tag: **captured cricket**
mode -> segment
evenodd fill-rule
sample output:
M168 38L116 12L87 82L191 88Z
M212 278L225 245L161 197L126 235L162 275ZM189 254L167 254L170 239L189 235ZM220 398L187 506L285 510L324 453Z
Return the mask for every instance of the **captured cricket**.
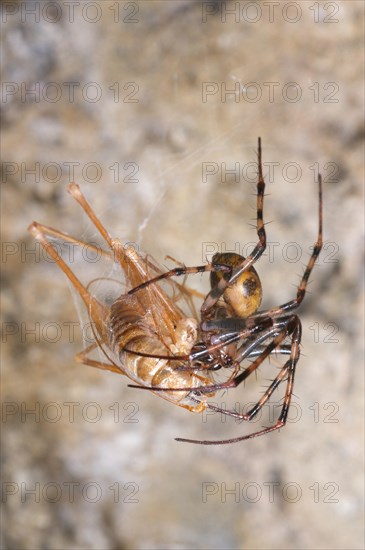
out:
M85 242L53 228L33 222L28 229L68 278L84 304L92 328L94 340L92 344L76 355L76 362L127 376L133 383L130 387L148 390L174 404L197 414L209 409L242 421L252 421L280 385L284 383L285 393L280 413L275 423L260 430L233 438L217 440L199 440L178 437L176 441L207 445L219 445L239 442L276 431L285 425L292 398L295 372L300 355L301 321L295 311L304 299L309 278L322 247L322 178L318 177L319 206L318 211L319 228L317 238L295 296L284 304L261 311L262 286L254 266L266 249L266 234L263 213L265 182L263 176L261 138L258 143L257 214L256 223L257 243L247 258L235 253L216 253L209 264L188 268L182 264L165 272L151 256L144 254L112 237L97 216L77 184L70 183L67 190L85 212L105 243L105 248ZM90 249L116 264L123 273L125 281L122 292L111 301L94 291L95 279L85 286L62 258L54 244L55 239ZM274 354L285 358L276 375L254 406L244 414L232 409L219 407L211 401L219 390L234 390L252 375L264 361ZM194 274L210 272L210 288L206 295L200 295L201 306L199 313L192 303L198 292L186 285L186 280ZM91 358L92 352L99 347L104 360L100 361ZM173 292L166 292L166 283ZM217 374L224 372L223 380Z

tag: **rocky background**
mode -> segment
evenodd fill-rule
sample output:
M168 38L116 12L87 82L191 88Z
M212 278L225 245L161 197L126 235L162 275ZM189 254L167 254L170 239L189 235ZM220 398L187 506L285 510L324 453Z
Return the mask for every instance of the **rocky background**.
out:
M351 0L331 2L181 2L3 2L3 110L2 233L3 238L2 373L3 549L266 548L363 548L363 284L363 3ZM97 239L96 232L65 189L70 179L78 182L112 235L141 247L164 265L166 254L188 265L199 265L220 249L247 252L255 241L255 167L258 135L262 137L267 189L265 208L269 248L257 267L264 286L264 306L277 305L293 297L317 231L317 171L324 177L325 245L301 309L303 328L302 356L297 370L294 405L286 429L255 440L222 447L191 446L173 441L176 436L217 439L250 433L271 420L265 417L247 426L212 415L193 415L151 394L128 388L124 378L76 364L73 357L83 346L79 320L63 274L42 253L26 230L33 219L81 238ZM224 403L229 397L241 407L258 398L277 368L274 363L261 369L258 379L214 400ZM107 274L108 267L74 258L72 267L87 280ZM208 277L194 276L188 279L207 293ZM277 412L281 393L267 413Z

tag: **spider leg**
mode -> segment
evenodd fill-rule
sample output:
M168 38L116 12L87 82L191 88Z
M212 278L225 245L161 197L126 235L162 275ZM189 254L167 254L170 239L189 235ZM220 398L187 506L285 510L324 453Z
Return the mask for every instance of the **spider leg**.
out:
M237 351L236 360L242 361L247 358L260 356L266 349L267 345L263 345L264 341L272 337L275 337L278 333L278 325L276 324L272 329L265 332L261 335L255 338L254 342L245 343L240 346ZM271 349L270 354L281 353L290 353L291 347L283 344L278 344L275 348Z
M266 310L252 316L256 319L266 315L273 316L281 315L283 313L289 312L297 308L304 299L309 278L313 268L322 248L323 242L323 217L322 178L320 174L318 177L319 185L319 223L317 240L313 247L312 253L310 257L298 288L296 298L278 307Z
M263 209L265 186L265 182L263 177L262 164L262 159L261 138L258 138L258 172L257 195L257 220L256 229L259 240L255 247L249 256L243 260L241 266L234 270L233 274L227 280L223 277L219 283L209 292L204 301L201 308L202 315L206 314L217 302L224 293L227 287L231 285L241 274L252 266L262 255L266 248L266 233L263 220Z
M291 351L291 346L287 344L286 344L279 346L270 353L270 355L290 355ZM251 358L259 356L263 352L264 348L264 346L258 346L256 347L246 355L246 357Z
M280 414L275 424L253 433L240 437L224 440L213 441L201 440L195 440L183 438L176 438L176 441L186 442L205 445L217 445L234 443L257 437L276 430L285 426L290 406L293 389L295 369L300 353L299 346L301 338L301 326L300 319L295 315L288 317L288 322L286 335L291 334L292 338L290 359L285 363L278 374L257 403L247 414L241 415L232 411L226 411L217 407L207 404L207 407L211 408L216 411L244 420L251 420L260 410L287 375L287 382L283 406ZM236 379L241 376L240 374Z
M201 273L215 271L221 271L230 272L232 271L230 267L224 265L220 265L206 264L207 265L188 267L187 266L174 268L170 270L146 281L130 290L127 294L133 294L143 289L152 284L154 284L164 279L170 278L174 276L180 276L190 274Z

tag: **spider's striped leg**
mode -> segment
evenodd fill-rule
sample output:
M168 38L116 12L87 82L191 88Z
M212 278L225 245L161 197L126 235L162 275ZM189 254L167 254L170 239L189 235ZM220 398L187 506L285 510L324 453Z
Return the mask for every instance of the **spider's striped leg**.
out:
M170 270L146 281L130 290L127 294L133 294L143 289L152 284L154 284L164 279L170 278L174 276L180 276L199 273L215 271L232 272L232 268L228 266L224 265L216 264L205 264L207 265L188 267L186 266L173 268Z
M261 138L258 138L258 172L257 195L257 218L256 229L259 240L252 252L247 258L243 258L241 265L235 269L230 278L222 278L218 284L210 291L202 305L201 309L202 315L206 314L218 301L224 293L227 287L233 284L243 272L248 270L262 255L266 248L266 233L263 220L263 208L265 189L265 183L262 168L262 159Z
M290 355L291 351L291 346L288 344L284 344L271 351L273 352L269 355ZM261 346L258 346L253 349L249 353L245 353L245 357L250 358L256 357L260 355L263 351L264 350L264 346L260 345Z
M207 265L191 267L180 267L174 268L168 271L148 280L141 284L135 287L128 292L128 294L133 294L143 289L152 284L154 284L164 279L170 278L174 276L181 276L189 274L201 273L211 271L211 264L207 264Z
M245 436L224 440L213 441L199 440L194 440L183 438L175 438L179 441L207 445L214 445L235 443L263 435L281 428L286 424L288 413L290 406L293 389L295 369L300 353L299 346L301 338L301 326L300 319L295 315L288 317L287 329L284 338L290 334L292 335L291 350L291 354L290 358L283 366L278 374L267 389L262 397L250 411L244 415L240 415L232 411L226 411L217 407L212 406L208 407L243 420L251 420L262 408L280 384L287 376L287 382L283 406L280 414L275 424L258 431ZM236 377L237 381L247 371ZM278 339L280 335L274 339L274 342Z
M298 307L303 300L305 295L308 282L311 273L317 259L321 251L323 243L323 218L322 179L320 174L319 177L319 223L317 240L313 247L312 253L309 259L305 270L298 288L296 298L278 307L267 310L253 315L256 320L267 315L272 316L277 316L289 312Z

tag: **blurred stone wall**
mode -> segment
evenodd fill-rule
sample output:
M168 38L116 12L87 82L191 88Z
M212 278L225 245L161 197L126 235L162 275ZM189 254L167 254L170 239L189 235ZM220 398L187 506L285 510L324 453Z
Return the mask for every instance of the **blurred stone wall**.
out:
M353 0L330 2L201 2L185 1L2 2L3 45L2 227L3 249L2 337L3 459L3 548L172 548L363 548L363 348L362 344L363 186L363 3ZM239 436L261 428L266 418L245 426L216 415L193 415L155 396L128 388L124 378L75 364L73 355L83 347L78 317L63 274L41 252L25 229L34 219L83 239L97 240L96 232L65 190L70 179L77 181L113 236L140 247L167 266L166 254L189 265L199 265L220 249L247 252L255 241L255 167L258 135L262 138L267 191L264 214L270 247L257 266L264 288L264 306L277 305L293 298L317 231L317 171L324 177L324 251L311 277L309 292L301 308L303 347L295 384L295 405L286 428L262 438L222 447L189 446L173 441L176 436L216 439ZM257 399L277 370L274 361L253 380L230 396L240 407ZM88 282L100 267L74 259L74 266ZM209 277L188 278L206 294ZM213 399L224 403L229 396L222 394Z

